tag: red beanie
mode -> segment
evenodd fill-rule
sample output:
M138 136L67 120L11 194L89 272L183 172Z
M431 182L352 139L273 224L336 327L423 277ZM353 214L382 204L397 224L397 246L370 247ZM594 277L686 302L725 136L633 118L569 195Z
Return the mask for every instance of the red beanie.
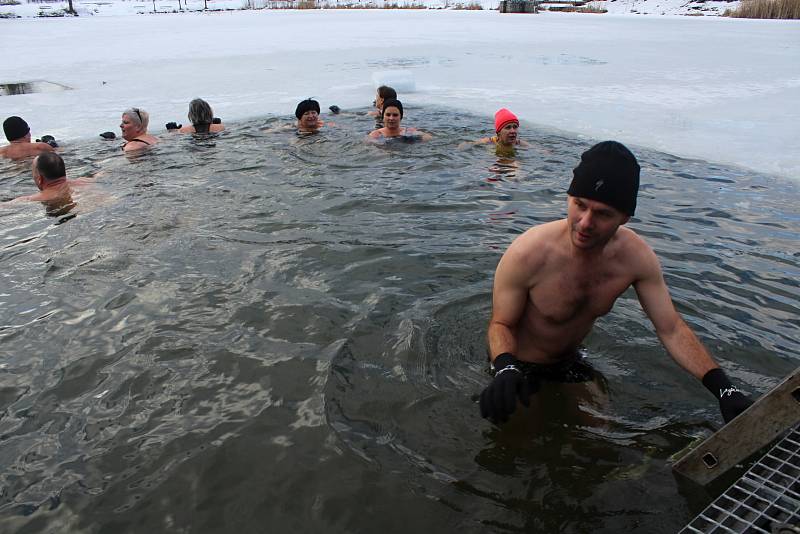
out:
M515 122L519 125L519 120L512 112L505 108L503 108L495 113L495 129L498 133L504 126L510 122Z

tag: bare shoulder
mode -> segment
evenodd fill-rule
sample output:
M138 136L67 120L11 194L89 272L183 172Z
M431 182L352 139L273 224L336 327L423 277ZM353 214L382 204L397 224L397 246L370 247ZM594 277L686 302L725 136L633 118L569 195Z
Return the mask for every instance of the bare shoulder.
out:
M368 136L370 138L376 139L382 137L383 137L383 128L372 131Z
M41 142L32 143L35 153L44 152L54 152L56 149L47 143Z
M185 125L187 126L183 126L177 131L180 133L195 133L195 129L193 125Z
M568 229L566 218L532 227L515 239L509 247L504 256L508 256L508 260L523 265L528 269L535 269L545 263L550 253L557 249L559 243L563 241L564 232Z
M643 277L660 273L660 264L655 252L649 244L640 236L634 231L622 225L617 232L616 238L618 246L618 253L630 267L638 277Z
M221 123L216 123L218 124L212 124L210 127L210 132L215 133L217 133L225 130L225 126Z

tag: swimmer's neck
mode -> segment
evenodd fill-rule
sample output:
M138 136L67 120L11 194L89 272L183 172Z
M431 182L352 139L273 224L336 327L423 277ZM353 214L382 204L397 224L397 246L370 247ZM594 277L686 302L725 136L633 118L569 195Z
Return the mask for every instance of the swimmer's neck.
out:
M67 180L66 176L65 176L55 180L44 181L41 185L40 189L41 191L48 190L52 190L62 188L66 188L67 184Z
M384 125L385 133L388 136L399 136L403 134L404 128L400 126L393 128Z

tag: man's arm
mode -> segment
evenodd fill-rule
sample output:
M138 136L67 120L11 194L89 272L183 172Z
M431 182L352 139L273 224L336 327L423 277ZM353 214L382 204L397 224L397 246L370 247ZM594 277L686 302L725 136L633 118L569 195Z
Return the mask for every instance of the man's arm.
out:
M525 263L513 243L501 259L496 270L493 289L493 302L492 315L488 329L488 342L492 361L500 354L506 353L515 354L517 350L516 328L526 306L528 297L528 273L526 273Z
M660 341L673 359L696 378L701 379L710 370L718 367L706 349L675 309L668 291L659 262L652 249L648 248L642 252L644 271L641 278L633 284L643 309L653 324Z
M645 264L645 275L634 283L641 304L654 325L659 338L669 353L683 368L702 381L703 385L717 398L725 423L729 422L751 405L752 401L734 386L692 331L675 310L668 292L659 263L652 249L646 246L646 253L643 257Z
M489 350L494 370L493 380L481 393L479 405L482 417L498 422L505 422L515 410L518 399L524 406L529 406L529 398L533 391L531 384L523 374L514 355L517 349L516 326L523 314L527 301L528 286L527 265L519 249L521 247L519 238L509 248L501 259L495 273L493 292L493 309L488 331Z

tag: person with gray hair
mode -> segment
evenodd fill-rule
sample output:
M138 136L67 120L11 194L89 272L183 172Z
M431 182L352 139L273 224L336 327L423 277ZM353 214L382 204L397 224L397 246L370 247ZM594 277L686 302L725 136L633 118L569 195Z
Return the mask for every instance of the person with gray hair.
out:
M187 116L192 125L182 126L173 122L167 123L166 128L170 131L178 131L181 133L196 133L200 134L217 133L223 131L225 128L220 119L215 118L211 106L204 100L200 98L195 98L190 102Z
M153 145L159 142L157 138L147 133L147 129L149 122L149 115L146 111L133 107L123 112L120 127L122 135L126 142L122 147L123 151L127 152L141 150Z

